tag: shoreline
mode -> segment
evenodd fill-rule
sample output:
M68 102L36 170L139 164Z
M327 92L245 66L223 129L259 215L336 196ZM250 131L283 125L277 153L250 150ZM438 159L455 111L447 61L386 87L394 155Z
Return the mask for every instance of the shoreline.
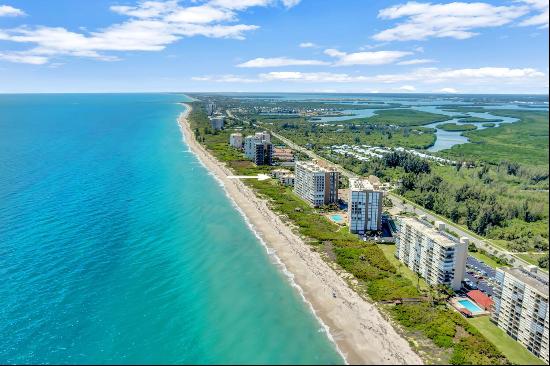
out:
M374 304L367 302L351 289L343 278L325 262L317 252L312 251L308 245L285 224L277 214L270 210L266 202L256 196L254 192L238 179L228 179L232 172L205 149L201 144L196 141L186 118L192 110L191 104L183 103L187 110L179 115L178 123L184 139L190 150L215 178L220 182L229 198L244 218L247 224L260 240L270 254L274 256L313 313L318 319L346 363L351 364L421 364L422 360L411 348L408 342L396 332L392 325L382 316ZM336 293L336 299L331 295Z

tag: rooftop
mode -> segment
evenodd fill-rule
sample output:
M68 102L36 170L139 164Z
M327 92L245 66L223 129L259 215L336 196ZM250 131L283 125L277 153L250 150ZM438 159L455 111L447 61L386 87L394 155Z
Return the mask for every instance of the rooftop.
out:
M549 293L549 286L548 275L544 273L532 272L523 269L517 268L513 268L503 267L497 269L513 276L517 279L536 290L547 297L548 297Z
M349 181L349 185L351 190L375 190L374 186L372 184L368 179L354 178L350 178Z
M458 239L449 234L445 230L446 225L442 222L438 221L435 222L435 226L430 223L430 222L411 217L401 216L401 221L409 225L418 231L422 232L422 233L442 246L454 246L460 242Z
M296 166L301 166L310 171L317 172L336 172L337 170L333 168L329 167L325 167L318 164L317 162L313 161L296 161Z

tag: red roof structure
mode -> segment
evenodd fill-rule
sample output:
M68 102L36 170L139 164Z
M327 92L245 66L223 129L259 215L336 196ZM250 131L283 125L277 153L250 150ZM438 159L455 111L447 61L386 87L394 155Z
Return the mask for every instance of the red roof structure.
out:
M485 310L490 310L494 303L492 299L479 290L472 290L467 293L467 296L477 303L480 306Z

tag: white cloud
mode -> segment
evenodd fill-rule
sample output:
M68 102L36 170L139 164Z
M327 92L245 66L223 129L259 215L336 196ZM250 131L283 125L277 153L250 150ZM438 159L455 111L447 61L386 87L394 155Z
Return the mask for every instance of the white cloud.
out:
M8 5L0 5L0 17L4 16L8 17L9 16L11 17L27 15L21 10Z
M15 52L11 53L4 53L0 52L0 60L8 61L11 62L38 65L44 64L48 62L48 58L47 57L31 55L27 55L23 53L19 53Z
M514 6L494 6L490 4L479 2L470 3L456 2L442 4L420 3L413 1L383 9L378 13L378 18L390 20L405 18L404 22L376 34L373 38L379 41L391 41L424 40L430 38L445 38L466 39L479 34L473 31L479 28L496 27L508 24L529 12L528 7L522 5Z
M420 64L433 63L437 61L430 59L412 59L410 60L402 61L397 63L397 65L416 65Z
M109 26L105 28L89 32L85 29L80 32L70 31L62 27L24 26L11 29L0 29L0 40L29 44L30 48L23 51L3 51L1 59L7 61L40 64L59 56L68 56L85 57L108 61L118 60L116 56L103 54L105 52L128 51L161 51L167 46L185 37L203 36L213 38L223 38L244 39L245 34L258 28L258 26L238 23L237 12L242 11L254 6L266 6L279 3L286 7L295 6L299 1L265 0L210 0L196 6L181 6L177 0L169 1L142 1L134 5L117 5L109 7L112 12L129 17L126 21ZM13 14L20 11L11 7L1 6L0 11Z
M168 14L179 8L178 7L178 2L173 0L174 1L142 1L139 5L135 6L127 6L115 5L110 7L110 10L116 13L128 16L139 18L152 18L157 17Z
M315 65L327 65L328 63L323 61L315 60L295 59L283 57L277 57L275 58L256 58L237 65L237 67L248 68L254 68L277 67L292 66Z
M288 8L289 8L293 7L297 5L302 1L300 0L282 0L283 5Z
M410 85L404 85L402 86L397 88L397 90L403 91L410 92L416 91L416 88L414 86Z
M304 48L313 48L317 47L317 45L311 42L304 42L299 44L299 47Z
M454 88L448 87L447 87L440 89L439 92L444 93L458 93L458 90Z
M334 64L334 66L364 65L379 65L392 63L401 58L411 54L411 52L399 51L377 51L367 52L345 53L335 49L328 49L323 52L329 56L339 59Z
M547 85L547 75L535 69L529 68L520 69L489 67L482 68L456 69L421 68L408 73L394 74L360 75L353 75L345 73L315 72L305 72L291 71L262 73L255 76L243 76L231 75L196 77L192 80L199 81L230 82L271 82L275 81L305 83L365 83L370 85L375 84L393 84L407 82L407 84L397 88L397 90L412 91L417 90L419 84L431 85L442 83L453 83L459 85L471 85L476 86L489 85L498 85L502 87L509 85L533 85L538 88ZM445 87L447 93L455 88Z
M280 1L274 0L212 0L209 4L227 9L240 10L244 10L250 7L255 7L260 6L264 7L278 3ZM302 0L281 0L280 3L287 8L290 8L298 4Z
M196 81L208 81L228 83L254 83L262 81L256 78L248 78L236 75L228 74L224 75L217 76L209 75L196 77L192 77L191 80Z
M274 81L278 80L287 81L319 82L333 82L337 83L344 82L353 82L355 78L347 74L340 74L324 72L313 73L295 72L270 72L268 73L260 74L259 77L261 80L268 81Z
M235 13L228 9L214 7L207 5L198 6L178 9L166 16L165 20L172 22L198 24L206 24L216 22L231 21L235 20Z
M549 27L549 0L520 0L520 2L525 3L530 6L532 10L538 13L537 15L533 15L519 23L520 26L539 26L541 29Z

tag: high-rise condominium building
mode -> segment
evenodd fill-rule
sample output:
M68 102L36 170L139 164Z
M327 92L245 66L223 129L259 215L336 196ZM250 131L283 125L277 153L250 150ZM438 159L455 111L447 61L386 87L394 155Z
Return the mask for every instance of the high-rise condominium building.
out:
M350 232L355 233L363 234L367 231L377 231L381 230L381 222L383 199L383 192L373 186L369 180L364 179L350 178L348 210Z
M468 239L464 237L459 240L447 233L443 222L437 221L434 226L425 220L409 217L399 217L397 221L399 228L399 232L396 238L396 249L395 256L412 270L425 279L428 284L433 285L443 284L448 285L455 290L459 290L464 276L468 245Z
M315 207L339 202L338 201L339 172L334 169L321 166L317 162L303 161L297 161L295 165L295 174L294 189L295 193Z
M215 104L213 103L208 103L206 106L206 111L208 116L212 116L214 114L215 110Z
M495 301L493 312L491 317L492 321L523 345L536 356L541 358L547 365L549 361L549 311L548 307L549 285L547 274L538 273L536 267L534 266L526 270L517 268L498 268L495 277L497 284L493 300Z
M223 129L224 125L224 117L219 115L217 116L210 117L210 120L212 129L217 130L219 130Z
M231 146L235 148L240 149L243 147L243 135L240 133L232 133L230 136L230 142L229 140L230 146Z
M254 135L247 136L244 140L244 152L246 157L251 160L257 165L271 165L272 163L273 147L270 141L270 136L268 132L259 132Z

